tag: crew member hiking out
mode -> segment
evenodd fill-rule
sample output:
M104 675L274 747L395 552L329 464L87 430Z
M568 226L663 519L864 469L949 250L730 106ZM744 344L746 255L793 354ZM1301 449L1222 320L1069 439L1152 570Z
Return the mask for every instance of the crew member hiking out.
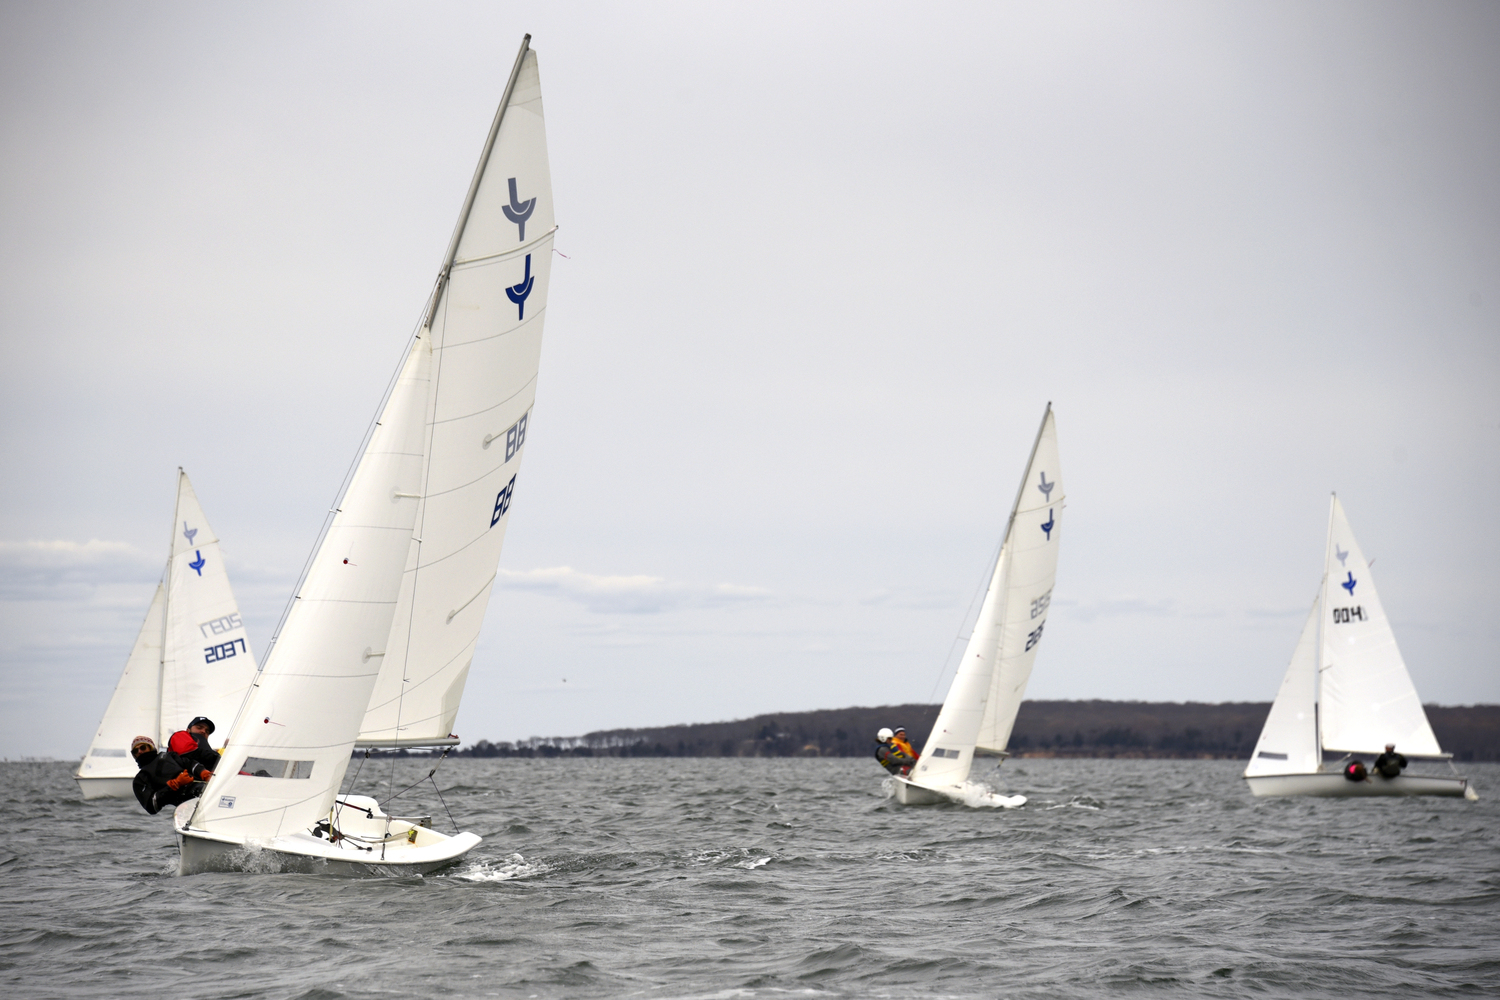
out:
M138 767L132 786L137 799L148 814L155 814L169 806L175 806L199 795L202 789L194 786L195 780L206 781L213 773L195 762L185 761L170 749L159 751L150 737L139 736L132 740L131 753ZM183 737L177 744L195 743L187 733L177 733L174 737Z
M892 743L903 753L915 760L920 756L914 749L908 738L907 733L904 727L898 726L893 730Z
M1395 744L1389 742L1385 747L1385 751L1376 758L1371 769L1385 779L1392 779L1399 776L1406 767L1408 762L1404 755L1395 752Z
M916 760L914 756L904 751L894 741L894 732L886 727L877 732L877 746L875 750L875 757L888 772L894 775L906 775Z
M1343 774L1346 779L1351 782L1363 782L1368 780L1368 771L1364 763L1356 759L1349 762L1343 769Z
M194 738L197 747L182 756L186 759L190 759L211 771L216 770L220 759L220 754L212 749L209 738L215 729L214 723L205 717L195 717L187 727L186 732Z

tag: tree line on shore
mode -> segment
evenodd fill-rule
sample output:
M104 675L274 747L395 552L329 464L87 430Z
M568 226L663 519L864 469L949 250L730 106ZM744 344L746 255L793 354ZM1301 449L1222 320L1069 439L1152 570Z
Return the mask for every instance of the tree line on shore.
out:
M482 740L448 755L468 757L858 757L872 755L878 728L904 726L920 749L936 719L939 706L909 704L767 714L733 721L592 732L577 737L536 737L511 743ZM1269 710L1270 703L1163 703L1096 701L1025 701L1021 706L1008 748L1018 757L1075 757L1248 759ZM1430 705L1425 708L1440 744L1459 761L1500 761L1500 705L1449 707Z

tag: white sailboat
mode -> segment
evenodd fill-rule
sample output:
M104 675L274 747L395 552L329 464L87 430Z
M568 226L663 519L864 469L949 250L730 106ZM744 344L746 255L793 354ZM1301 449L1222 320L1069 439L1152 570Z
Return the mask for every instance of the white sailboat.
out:
M207 522L187 474L179 468L168 562L126 664L87 753L74 776L85 799L129 797L137 768L127 749L135 735L150 735L161 745L196 716L208 717L226 733L256 674L256 664L220 553L218 540Z
M1320 796L1331 797L1417 795L1476 796L1464 776L1405 773L1391 780L1372 773L1366 782L1346 780L1342 767L1351 757L1379 755L1389 742L1408 758L1450 760L1440 748L1402 658L1361 549L1353 535L1337 495L1332 496L1324 576L1288 668L1244 775L1254 796Z
M1009 807L1023 805L1026 797L993 795L968 782L975 753L1004 754L1044 630L1055 580L1064 500L1054 416L1049 402L1012 510L981 610L942 708L911 775L894 779L895 798L903 804L913 805L952 801Z
M457 742L450 732L497 567L535 392L555 226L537 60L526 36L513 67L420 328L247 704L234 726L221 765L200 799L180 806L175 817L183 874L248 867L352 873L423 873L455 862L480 842L472 832L446 836L416 820L387 815L372 797L338 794L355 745L405 747Z

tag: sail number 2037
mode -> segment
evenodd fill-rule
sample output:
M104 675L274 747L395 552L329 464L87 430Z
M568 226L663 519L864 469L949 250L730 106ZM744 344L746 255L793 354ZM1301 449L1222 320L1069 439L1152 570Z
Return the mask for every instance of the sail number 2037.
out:
M1354 607L1336 608L1332 609L1334 623L1348 623L1352 621L1368 621L1367 617L1360 605Z
M245 640L241 638L223 644L205 648L205 663L211 663L237 656L237 646L239 654L247 651Z

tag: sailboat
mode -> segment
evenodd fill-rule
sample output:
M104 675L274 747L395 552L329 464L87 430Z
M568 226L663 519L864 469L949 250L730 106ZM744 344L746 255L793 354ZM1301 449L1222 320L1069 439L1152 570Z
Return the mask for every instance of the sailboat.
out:
M1044 413L978 617L948 693L916 765L909 776L894 778L894 796L901 804L916 805L955 801L978 805L1013 807L1025 804L1025 797L992 794L968 782L976 753L989 753L1003 757L1043 634L1055 579L1064 499L1054 416L1050 402Z
M534 400L555 228L537 59L525 36L419 327L234 729L220 766L199 799L180 805L174 817L184 874L213 870L294 870L354 874L424 873L456 862L481 841L474 833L442 834L418 818L389 815L373 797L339 793L356 745L415 746L457 742L450 732L497 569Z
M1402 658L1365 560L1336 494L1332 497L1323 579L1244 776L1255 797L1296 796L1350 797L1355 796L1430 795L1477 797L1466 778L1456 775L1403 774L1389 779L1372 773L1366 781L1350 781L1343 775L1343 765L1356 756L1380 754L1389 742L1407 758L1447 760L1452 771L1451 755L1441 750Z
M227 730L256 674L256 664L219 550L218 540L209 525L187 474L179 467L168 560L129 657L87 753L74 775L85 799L130 797L137 768L127 749L136 735L150 735L160 745L197 715L207 717Z

